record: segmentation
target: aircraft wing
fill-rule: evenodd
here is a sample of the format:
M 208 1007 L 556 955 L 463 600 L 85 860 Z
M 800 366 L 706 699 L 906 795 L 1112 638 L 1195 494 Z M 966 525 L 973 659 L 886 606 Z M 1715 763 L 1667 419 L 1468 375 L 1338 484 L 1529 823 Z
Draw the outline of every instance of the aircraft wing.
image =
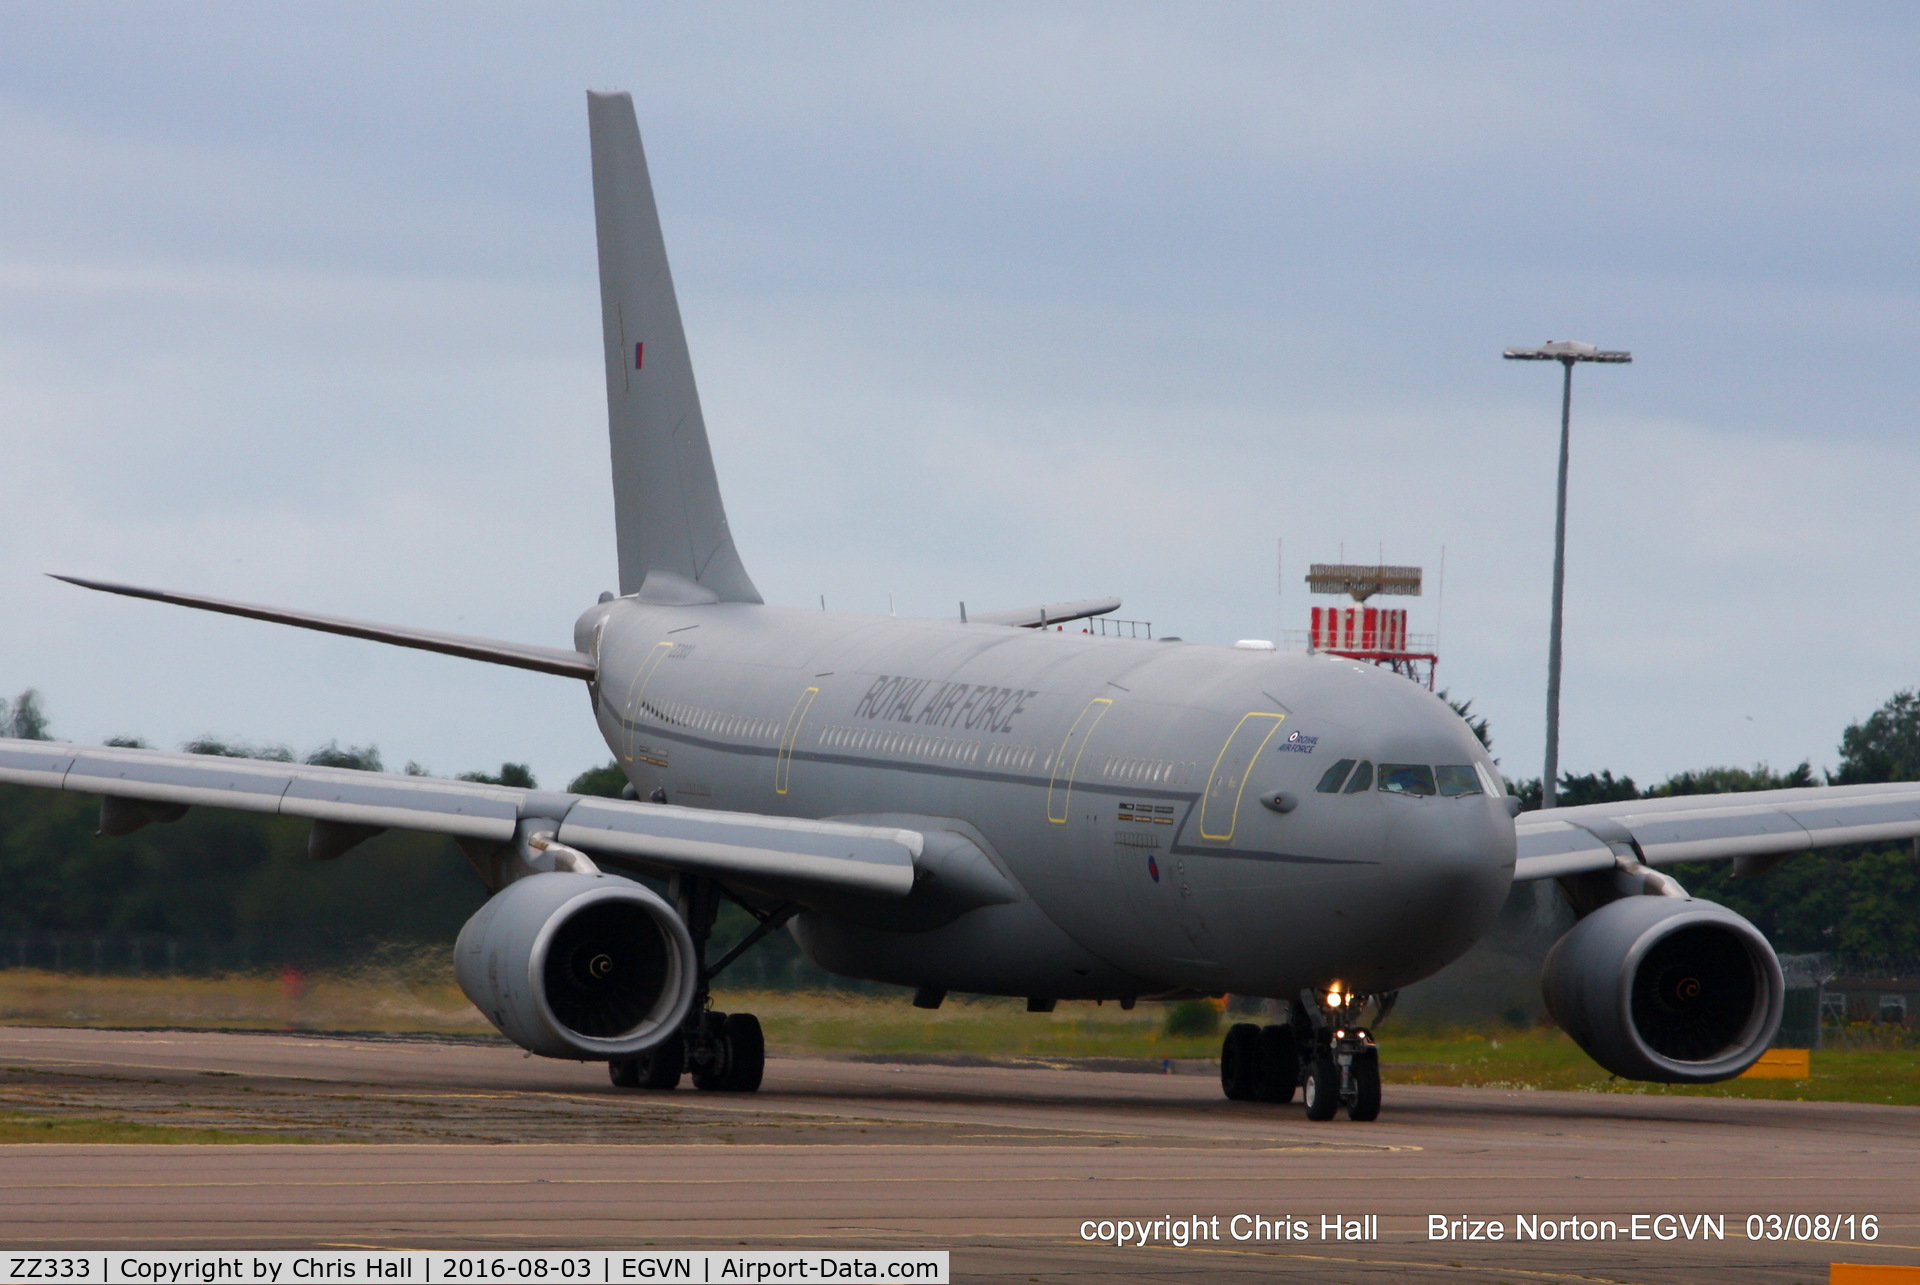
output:
M 967 619 L 971 622 L 1034 628 L 1107 614 L 1119 609 L 1123 603 L 1117 598 L 1098 598 L 1059 604 L 1047 604 L 1029 608 L 969 613 Z
M 208 806 L 310 819 L 317 824 L 308 848 L 317 855 L 332 855 L 381 829 L 398 828 L 504 844 L 515 842 L 524 822 L 549 822 L 561 844 L 672 869 L 866 895 L 901 897 L 911 890 L 923 841 L 917 831 L 679 807 L 477 783 L 290 763 L 0 738 L 0 782 L 103 795 L 103 832 L 125 833 L 147 822 L 175 820 L 190 806 Z M 329 849 L 329 839 L 342 836 L 346 826 L 347 843 Z
M 597 676 L 594 659 L 576 651 L 398 626 L 197 595 L 56 575 L 55 579 L 90 589 L 300 627 L 591 681 Z
M 1651 866 L 1730 858 L 1782 858 L 1811 849 L 1920 838 L 1920 782 L 1894 783 L 1696 795 L 1566 807 L 1523 813 L 1515 820 L 1518 849 L 1515 881 L 1557 877 L 1613 867 L 1616 855 L 1635 855 Z

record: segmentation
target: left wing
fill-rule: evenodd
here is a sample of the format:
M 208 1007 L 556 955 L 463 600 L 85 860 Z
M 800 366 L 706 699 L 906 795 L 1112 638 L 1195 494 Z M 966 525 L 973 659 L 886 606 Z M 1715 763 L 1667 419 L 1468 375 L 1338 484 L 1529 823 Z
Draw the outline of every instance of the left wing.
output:
M 1756 873 L 1796 853 L 1819 848 L 1920 838 L 1920 781 L 1641 799 L 1528 812 L 1515 819 L 1518 850 L 1514 880 L 1533 880 L 1613 868 L 1622 856 L 1649 865 L 1734 858 Z
M 535 832 L 551 831 L 559 843 L 664 868 L 841 893 L 902 898 L 912 889 L 924 836 L 912 830 L 689 808 L 484 784 L 289 763 L 0 738 L 0 782 L 102 795 L 102 833 L 125 833 L 153 821 L 174 821 L 195 805 L 307 818 L 315 823 L 308 850 L 319 858 L 333 856 L 388 827 L 438 833 L 471 843 L 513 845 Z

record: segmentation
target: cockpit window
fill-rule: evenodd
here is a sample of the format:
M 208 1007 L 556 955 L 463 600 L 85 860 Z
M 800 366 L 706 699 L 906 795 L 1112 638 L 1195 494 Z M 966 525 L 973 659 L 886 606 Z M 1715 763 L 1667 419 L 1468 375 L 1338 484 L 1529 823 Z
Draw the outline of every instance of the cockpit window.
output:
M 1338 793 L 1348 774 L 1355 764 L 1355 760 L 1349 758 L 1339 760 L 1330 767 L 1322 777 L 1316 788 L 1317 792 L 1331 794 Z
M 1347 784 L 1345 793 L 1350 794 L 1362 793 L 1370 789 L 1373 783 L 1374 773 L 1373 765 L 1368 761 L 1362 761 Z
M 1439 792 L 1442 796 L 1451 797 L 1483 793 L 1481 781 L 1473 765 L 1439 765 L 1435 769 Z
M 1382 764 L 1379 773 L 1379 789 L 1383 792 L 1425 797 L 1433 795 L 1437 792 L 1433 768 L 1423 764 Z

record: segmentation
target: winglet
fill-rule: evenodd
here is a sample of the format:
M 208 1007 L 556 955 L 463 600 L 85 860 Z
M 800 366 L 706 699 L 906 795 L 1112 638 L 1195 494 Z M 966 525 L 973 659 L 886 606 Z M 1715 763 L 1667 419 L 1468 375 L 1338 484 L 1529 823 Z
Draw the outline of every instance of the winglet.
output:
M 644 152 L 630 94 L 589 92 L 588 101 L 601 293 L 620 590 L 623 595 L 639 593 L 650 573 L 665 572 L 706 588 L 720 601 L 762 602 L 735 549 L 721 499 Z

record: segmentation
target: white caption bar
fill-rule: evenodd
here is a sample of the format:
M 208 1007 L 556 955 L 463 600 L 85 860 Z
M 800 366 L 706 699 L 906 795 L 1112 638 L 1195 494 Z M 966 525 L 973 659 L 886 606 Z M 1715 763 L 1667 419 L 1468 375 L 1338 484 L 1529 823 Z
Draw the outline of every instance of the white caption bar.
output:
M 803 1251 L 533 1251 L 517 1253 L 450 1251 L 383 1251 L 360 1249 L 313 1250 L 5 1253 L 0 1260 L 0 1285 L 54 1283 L 97 1285 L 305 1285 L 312 1282 L 347 1282 L 353 1285 L 460 1285 L 492 1281 L 505 1285 L 617 1285 L 622 1282 L 684 1282 L 696 1285 L 767 1285 L 771 1283 L 869 1281 L 948 1285 L 948 1251 L 807 1250 Z

